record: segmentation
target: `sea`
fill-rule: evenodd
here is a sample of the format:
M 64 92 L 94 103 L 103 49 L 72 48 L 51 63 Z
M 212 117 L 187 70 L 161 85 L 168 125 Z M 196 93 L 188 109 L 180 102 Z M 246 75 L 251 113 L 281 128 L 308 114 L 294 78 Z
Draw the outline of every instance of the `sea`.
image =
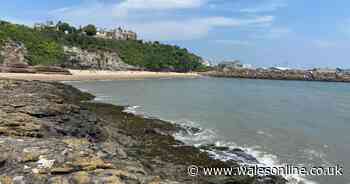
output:
M 176 138 L 188 144 L 198 146 L 208 144 L 238 148 L 257 158 L 260 164 L 271 167 L 290 166 L 312 168 L 331 168 L 336 166 L 341 167 L 343 172 L 343 176 L 313 176 L 296 174 L 292 175 L 285 175 L 291 184 L 350 184 L 350 84 L 344 83 L 293 81 L 259 80 L 203 77 L 194 79 L 165 79 L 102 81 L 65 82 L 97 96 L 96 101 L 126 106 L 125 112 L 161 119 L 180 124 L 200 128 L 201 132 L 192 135 L 176 134 Z M 213 157 L 225 160 L 229 155 L 214 154 Z

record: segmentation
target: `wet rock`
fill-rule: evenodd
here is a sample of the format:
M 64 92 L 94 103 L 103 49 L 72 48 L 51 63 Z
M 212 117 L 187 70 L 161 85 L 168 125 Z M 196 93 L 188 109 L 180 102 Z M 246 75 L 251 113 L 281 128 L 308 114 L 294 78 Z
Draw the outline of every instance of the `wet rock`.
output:
M 210 167 L 226 167 L 231 166 L 237 162 L 224 162 L 213 158 L 206 152 L 192 146 L 186 146 L 171 135 L 184 129 L 177 125 L 156 119 L 149 119 L 124 113 L 124 107 L 90 102 L 82 102 L 82 100 L 91 100 L 93 96 L 79 91 L 71 86 L 59 83 L 13 80 L 0 80 L 0 178 L 1 184 L 13 183 L 16 176 L 16 182 L 23 181 L 27 184 L 42 184 L 101 183 L 128 184 L 145 183 L 159 184 L 193 183 L 193 178 L 186 175 L 186 168 L 190 165 L 198 165 Z M 211 178 L 199 177 L 195 181 L 202 184 L 229 183 L 230 180 L 241 183 L 284 183 L 279 177 L 254 178 L 246 177 L 221 179 L 216 177 Z M 225 147 L 218 147 L 217 151 L 231 152 L 237 154 L 243 154 L 242 150 L 229 150 Z M 212 144 L 205 149 L 214 149 Z
M 55 66 L 50 66 L 36 65 L 38 66 L 34 66 L 33 69 L 34 69 L 36 73 L 49 74 L 54 74 L 67 75 L 71 75 L 71 72 L 70 74 L 69 70 L 59 67 Z

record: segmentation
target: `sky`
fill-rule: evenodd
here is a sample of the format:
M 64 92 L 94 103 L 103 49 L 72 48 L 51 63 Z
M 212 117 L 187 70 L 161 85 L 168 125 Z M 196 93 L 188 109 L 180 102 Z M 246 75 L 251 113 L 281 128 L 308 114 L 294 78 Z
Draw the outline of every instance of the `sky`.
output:
M 126 29 L 130 29 L 138 33 L 141 39 L 179 45 L 212 62 L 216 63 L 226 60 L 239 60 L 243 63 L 258 66 L 276 66 L 298 68 L 329 67 L 350 68 L 350 10 L 350 0 L 321 0 L 317 1 L 299 0 L 63 0 L 57 1 L 37 0 L 33 1 L 23 0 L 2 1 L 0 8 L 0 19 L 20 24 L 31 25 L 35 22 L 43 22 L 47 20 L 66 21 L 77 26 L 91 23 L 104 28 L 113 28 L 121 26 Z

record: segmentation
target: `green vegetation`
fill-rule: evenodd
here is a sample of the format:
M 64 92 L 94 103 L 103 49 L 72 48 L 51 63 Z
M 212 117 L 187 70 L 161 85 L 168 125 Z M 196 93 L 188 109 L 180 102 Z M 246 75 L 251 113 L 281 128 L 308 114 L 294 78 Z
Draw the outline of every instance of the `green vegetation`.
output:
M 71 26 L 67 23 L 59 21 L 57 24 L 58 30 L 61 32 L 67 33 L 66 32 L 70 34 L 73 33 L 77 32 L 76 28 L 73 26 Z
M 92 36 L 96 35 L 97 31 L 97 28 L 93 25 L 89 24 L 91 25 L 88 25 L 83 28 L 83 31 L 87 34 L 85 35 Z
M 38 30 L 35 30 L 25 26 L 6 23 L 2 22 L 0 25 L 0 43 L 9 38 L 15 41 L 23 42 L 28 49 L 29 55 L 28 59 L 32 65 L 39 64 L 58 64 L 64 60 L 63 45 L 80 47 L 80 48 L 92 51 L 102 50 L 103 51 L 116 51 L 126 63 L 153 71 L 170 71 L 185 72 L 198 70 L 202 70 L 205 68 L 201 63 L 201 58 L 189 52 L 185 49 L 175 46 L 163 44 L 156 42 L 148 42 L 129 40 L 112 40 L 97 38 L 90 35 L 96 35 L 96 27 L 93 25 L 88 25 L 81 29 L 77 29 L 67 23 L 59 22 L 57 25 L 58 30 L 51 27 Z
M 20 42 L 24 44 L 28 50 L 28 54 L 27 58 L 29 62 L 29 64 L 34 65 L 41 64 L 46 65 L 55 64 L 63 61 L 63 57 L 64 55 L 62 47 L 58 43 L 51 39 L 44 36 L 39 32 L 35 31 L 32 29 L 25 26 L 20 25 L 16 25 L 5 22 L 0 22 L 0 43 L 1 45 L 8 39 L 18 42 Z

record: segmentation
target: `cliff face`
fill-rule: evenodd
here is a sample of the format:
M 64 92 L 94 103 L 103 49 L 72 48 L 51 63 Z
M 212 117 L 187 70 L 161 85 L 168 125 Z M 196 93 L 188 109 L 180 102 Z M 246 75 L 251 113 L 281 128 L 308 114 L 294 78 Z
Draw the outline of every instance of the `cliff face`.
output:
M 133 66 L 127 64 L 122 61 L 122 60 L 116 52 L 96 51 L 91 51 L 83 50 L 79 48 L 75 47 L 69 47 L 65 46 L 64 48 L 65 54 L 67 57 L 62 66 L 73 69 L 81 69 L 104 70 L 118 71 L 127 70 L 136 70 L 137 68 Z
M 83 50 L 79 48 L 75 47 L 64 47 L 65 59 L 61 63 L 54 66 L 30 66 L 27 59 L 28 53 L 25 45 L 19 42 L 8 40 L 0 48 L 0 72 L 30 73 L 57 73 L 68 74 L 69 72 L 57 66 L 69 69 L 108 70 L 112 71 L 135 70 L 139 69 L 139 68 L 126 64 L 122 60 L 116 52 L 98 51 L 91 51 Z

